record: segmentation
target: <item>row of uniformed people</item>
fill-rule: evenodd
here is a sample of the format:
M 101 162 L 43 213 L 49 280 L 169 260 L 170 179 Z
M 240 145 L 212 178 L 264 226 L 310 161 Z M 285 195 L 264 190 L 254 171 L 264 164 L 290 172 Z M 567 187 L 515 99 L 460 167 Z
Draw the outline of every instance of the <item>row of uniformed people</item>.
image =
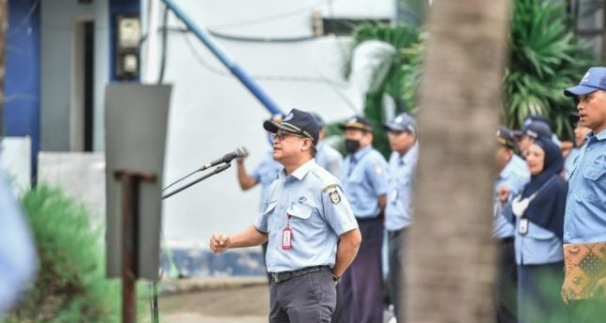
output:
M 604 321 L 606 314 L 606 175 L 606 67 L 596 67 L 589 70 L 578 85 L 564 91 L 565 95 L 576 98 L 578 113 L 571 119 L 575 124 L 575 147 L 571 149 L 560 144 L 553 136 L 546 120 L 540 117 L 528 118 L 519 136 L 517 143 L 521 155 L 526 161 L 514 154 L 516 134 L 502 127 L 497 134 L 499 145 L 496 155 L 499 172 L 494 185 L 495 203 L 494 236 L 500 240 L 500 275 L 497 287 L 497 321 L 526 323 L 541 322 L 595 323 Z M 580 259 L 564 264 L 566 255 L 573 256 Z
M 561 302 L 553 301 L 555 290 L 541 286 L 545 276 L 562 281 L 562 243 L 585 243 L 606 242 L 606 205 L 603 198 L 606 191 L 606 67 L 591 68 L 579 85 L 565 91 L 566 95 L 578 98 L 579 123 L 590 130 L 584 145 L 578 151 L 567 174 L 570 178 L 567 187 L 561 176 L 564 163 L 560 149 L 538 120 L 532 120 L 527 124 L 518 143 L 526 160 L 527 169 L 523 170 L 521 160 L 513 155 L 513 146 L 506 136 L 498 137 L 505 151 L 495 189 L 495 236 L 503 241 L 503 260 L 515 259 L 516 270 L 509 270 L 510 276 L 518 275 L 518 309 L 508 308 L 514 315 L 517 311 L 519 322 L 548 322 L 563 318 Z M 413 177 L 405 178 L 405 174 L 412 174 L 416 160 L 416 124 L 405 114 L 386 126 L 390 133 L 389 138 L 394 150 L 389 166 L 372 147 L 371 123 L 357 116 L 343 125 L 349 156 L 345 159 L 341 173 L 341 185 L 328 185 L 324 192 L 329 201 L 343 213 L 356 219 L 356 230 L 365 231 L 365 244 L 360 249 L 360 254 L 348 274 L 352 276 L 340 285 L 341 300 L 345 300 L 348 292 L 352 297 L 340 311 L 356 322 L 379 322 L 380 315 L 371 311 L 382 311 L 382 305 L 375 305 L 380 296 L 375 273 L 380 277 L 380 263 L 373 234 L 382 235 L 383 230 L 377 230 L 384 209 L 390 238 L 401 236 L 410 223 L 410 186 Z M 563 285 L 561 292 L 571 322 L 599 322 L 606 316 L 604 302 L 598 298 L 605 295 L 606 278 L 600 276 L 591 297 L 586 299 L 576 299 L 573 290 Z M 313 145 L 317 145 L 317 137 L 285 126 L 272 129 L 280 143 L 286 143 L 287 134 L 293 132 L 295 137 L 313 139 Z M 221 251 L 231 246 L 229 237 L 219 236 L 211 239 L 211 248 Z M 411 137 L 413 145 L 398 152 L 396 137 Z M 262 234 L 271 228 L 259 224 L 255 229 Z M 280 150 L 276 151 L 274 139 L 274 157 L 285 154 Z M 260 219 L 265 222 L 267 213 L 266 206 Z M 596 256 L 593 264 L 599 265 L 603 260 Z M 306 141 L 301 147 L 304 152 L 310 148 Z M 337 316 L 334 322 L 350 322 Z M 302 273 L 296 270 L 285 274 L 293 275 Z M 281 164 L 289 164 L 289 160 L 282 158 Z M 352 206 L 344 205 L 341 201 L 350 201 Z M 399 305 L 396 294 L 394 304 Z M 511 258 L 512 248 L 516 255 Z M 246 244 L 240 241 L 237 246 Z M 289 176 L 279 181 L 288 180 Z
M 553 319 L 559 319 L 565 314 L 558 292 L 563 279 L 562 271 L 563 265 L 562 239 L 564 208 L 566 199 L 567 185 L 561 174 L 564 160 L 560 149 L 550 136 L 540 135 L 531 139 L 523 151 L 526 162 L 512 152 L 515 145 L 510 131 L 504 128 L 499 128 L 497 139 L 500 144 L 497 150 L 496 157 L 500 172 L 495 181 L 495 207 L 494 236 L 500 240 L 500 272 L 497 288 L 498 292 L 497 322 L 549 322 Z
M 354 262 L 341 279 L 338 289 L 338 302 L 332 322 L 383 322 L 383 294 L 381 250 L 383 245 L 384 227 L 388 233 L 390 286 L 400 286 L 399 272 L 402 265 L 403 251 L 401 243 L 404 239 L 404 229 L 410 225 L 412 214 L 411 195 L 413 177 L 417 159 L 418 147 L 416 136 L 417 128 L 416 122 L 410 115 L 403 113 L 384 125 L 393 151 L 388 164 L 382 155 L 372 147 L 373 135 L 372 123 L 367 119 L 357 116 L 350 119 L 340 126 L 344 133 L 347 155 L 344 162 L 338 152 L 322 142 L 324 127 L 324 123 L 320 116 L 314 114 L 320 128 L 320 140 L 317 146 L 316 163 L 329 171 L 339 178 L 345 195 L 350 203 L 362 234 L 362 245 Z M 282 167 L 270 153 L 250 176 L 246 173 L 242 160 L 238 160 L 238 178 L 242 189 L 248 189 L 259 183 L 263 186 L 262 191 L 262 200 L 266 198 L 268 188 L 276 177 Z M 398 288 L 390 288 L 392 302 L 395 306 L 395 315 L 400 316 Z M 282 118 L 274 118 L 273 121 L 280 122 Z M 264 244 L 264 254 L 268 245 Z
M 338 286 L 338 303 L 333 322 L 340 323 L 362 323 L 383 322 L 383 290 L 381 252 L 384 230 L 387 229 L 390 296 L 398 322 L 403 322 L 399 291 L 403 283 L 399 275 L 403 264 L 404 250 L 402 245 L 407 227 L 412 223 L 412 188 L 418 153 L 417 128 L 415 120 L 408 113 L 402 113 L 383 125 L 387 133 L 392 152 L 388 163 L 372 145 L 373 139 L 373 130 L 371 122 L 366 118 L 355 116 L 340 126 L 344 133 L 347 154 L 340 177 L 344 192 L 351 204 L 362 234 L 362 244 L 358 255 Z

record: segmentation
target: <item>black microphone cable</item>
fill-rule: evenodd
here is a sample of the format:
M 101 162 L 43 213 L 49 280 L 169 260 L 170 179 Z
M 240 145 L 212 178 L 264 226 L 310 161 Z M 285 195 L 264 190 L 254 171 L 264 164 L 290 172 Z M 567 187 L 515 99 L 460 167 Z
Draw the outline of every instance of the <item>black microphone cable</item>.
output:
M 201 170 L 199 169 L 197 169 L 173 182 L 167 186 L 162 189 L 162 192 L 166 191 L 169 188 L 180 182 L 189 177 L 195 174 Z

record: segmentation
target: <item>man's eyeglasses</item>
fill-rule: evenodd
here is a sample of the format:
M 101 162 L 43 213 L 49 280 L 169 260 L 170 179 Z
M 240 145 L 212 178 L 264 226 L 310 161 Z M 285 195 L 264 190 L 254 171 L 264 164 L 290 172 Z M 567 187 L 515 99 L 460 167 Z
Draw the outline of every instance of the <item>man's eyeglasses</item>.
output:
M 286 132 L 279 132 L 271 135 L 272 140 L 277 140 L 281 141 L 285 139 L 286 137 L 293 136 L 291 137 L 307 138 L 300 135 L 292 133 Z

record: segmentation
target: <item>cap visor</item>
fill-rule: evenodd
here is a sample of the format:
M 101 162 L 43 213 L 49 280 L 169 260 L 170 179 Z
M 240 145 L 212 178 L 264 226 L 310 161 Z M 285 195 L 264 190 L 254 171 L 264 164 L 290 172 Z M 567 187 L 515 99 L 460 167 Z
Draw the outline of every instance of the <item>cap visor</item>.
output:
M 521 137 L 523 135 L 523 131 L 521 130 L 512 130 L 511 133 L 512 137 Z
M 383 126 L 384 129 L 390 131 L 404 131 L 405 129 L 406 128 L 397 123 L 385 123 Z
M 591 93 L 599 89 L 582 85 L 578 85 L 564 90 L 564 95 L 568 97 L 573 97 L 590 94 Z
M 373 131 L 372 128 L 363 126 L 348 124 L 343 124 L 338 126 L 343 131 L 348 129 L 364 131 L 372 132 Z
M 265 121 L 263 124 L 263 128 L 267 131 L 271 133 L 276 133 L 279 128 L 279 124 L 277 122 L 273 121 Z

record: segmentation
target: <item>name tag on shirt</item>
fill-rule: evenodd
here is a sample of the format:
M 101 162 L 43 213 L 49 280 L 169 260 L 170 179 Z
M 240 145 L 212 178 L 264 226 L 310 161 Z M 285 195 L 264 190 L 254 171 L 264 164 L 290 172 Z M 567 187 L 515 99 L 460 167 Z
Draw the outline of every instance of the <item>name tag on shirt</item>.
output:
M 288 250 L 292 249 L 292 231 L 290 227 L 287 227 L 283 229 L 282 236 L 282 249 L 284 250 Z
M 528 229 L 529 221 L 527 218 L 521 218 L 517 221 L 519 222 L 518 229 L 518 233 L 523 236 L 524 236 L 528 233 Z

